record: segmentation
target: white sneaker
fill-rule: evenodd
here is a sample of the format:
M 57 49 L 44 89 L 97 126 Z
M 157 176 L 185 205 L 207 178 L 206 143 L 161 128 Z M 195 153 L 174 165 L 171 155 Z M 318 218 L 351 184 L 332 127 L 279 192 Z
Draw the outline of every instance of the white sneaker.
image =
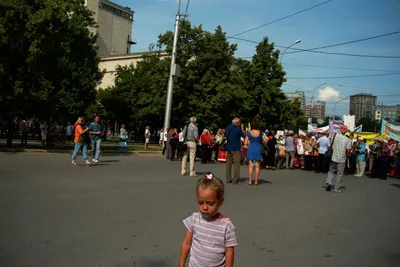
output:
M 96 160 L 94 159 L 91 161 L 96 162 Z
M 100 162 L 96 159 L 93 161 L 96 163 Z

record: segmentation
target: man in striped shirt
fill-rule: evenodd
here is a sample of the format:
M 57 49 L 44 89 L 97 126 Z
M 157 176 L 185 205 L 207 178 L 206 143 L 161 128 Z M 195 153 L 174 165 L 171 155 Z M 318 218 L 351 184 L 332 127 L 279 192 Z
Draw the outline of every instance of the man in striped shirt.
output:
M 188 155 L 189 155 L 190 161 L 190 176 L 195 177 L 197 176 L 194 169 L 194 165 L 195 161 L 197 146 L 196 142 L 197 142 L 199 136 L 198 132 L 198 128 L 195 124 L 197 120 L 195 117 L 191 117 L 193 118 L 190 118 L 190 124 L 185 127 L 183 131 L 183 135 L 185 138 L 185 142 L 187 146 L 186 150 L 184 151 L 184 155 L 182 161 L 181 172 L 182 176 L 186 175 L 186 164 Z

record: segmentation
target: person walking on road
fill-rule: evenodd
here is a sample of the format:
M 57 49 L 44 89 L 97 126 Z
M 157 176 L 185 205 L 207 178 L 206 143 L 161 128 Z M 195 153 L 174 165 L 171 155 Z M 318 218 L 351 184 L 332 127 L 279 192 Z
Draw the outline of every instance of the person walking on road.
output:
M 86 138 L 87 133 L 89 130 L 89 128 L 83 129 L 84 124 L 85 126 L 85 121 L 84 117 L 79 117 L 75 124 L 75 133 L 74 144 L 75 146 L 74 151 L 72 157 L 72 165 L 77 165 L 76 160 L 78 154 L 80 150 L 82 150 L 83 155 L 86 165 L 88 166 L 92 165 L 88 159 L 87 151 Z
M 89 127 L 89 132 L 91 140 L 92 152 L 93 162 L 98 163 L 99 156 L 100 154 L 101 138 L 101 134 L 103 130 L 102 126 L 99 122 L 99 115 L 96 114 L 94 117 L 94 122 L 91 123 Z
M 185 137 L 185 142 L 187 146 L 185 150 L 184 151 L 184 155 L 182 160 L 181 173 L 182 176 L 186 175 L 186 166 L 187 158 L 189 155 L 190 163 L 190 176 L 195 177 L 198 175 L 195 173 L 194 166 L 196 154 L 197 145 L 196 143 L 199 137 L 198 131 L 198 127 L 194 124 L 198 121 L 195 117 L 191 117 L 193 118 L 190 118 L 190 123 L 184 128 L 183 133 Z
M 332 187 L 334 187 L 333 193 L 340 193 L 342 185 L 343 177 L 347 155 L 351 152 L 352 144 L 349 138 L 343 135 L 347 132 L 347 126 L 343 125 L 340 129 L 341 133 L 333 134 L 331 137 L 331 142 L 333 151 L 332 156 L 331 162 L 329 168 L 329 170 L 326 181 L 326 191 L 331 191 Z M 336 182 L 333 186 L 332 182 L 334 178 L 336 172 L 337 176 Z
M 226 148 L 227 152 L 226 175 L 226 182 L 231 183 L 238 184 L 240 175 L 241 157 L 241 138 L 245 138 L 245 131 L 244 124 L 241 124 L 241 120 L 238 118 L 234 118 L 231 125 L 227 126 L 226 131 L 226 141 L 227 139 Z M 234 168 L 233 177 L 232 175 L 232 164 Z

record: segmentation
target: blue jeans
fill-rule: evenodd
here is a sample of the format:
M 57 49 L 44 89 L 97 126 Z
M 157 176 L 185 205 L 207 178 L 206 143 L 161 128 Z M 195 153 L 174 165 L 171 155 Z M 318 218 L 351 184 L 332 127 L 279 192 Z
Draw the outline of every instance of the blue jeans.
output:
M 72 158 L 74 161 L 77 157 L 80 150 L 82 149 L 82 153 L 83 153 L 84 160 L 87 160 L 88 156 L 87 152 L 87 148 L 86 143 L 74 143 L 74 151 L 72 157 Z
M 100 153 L 100 151 L 101 139 L 97 140 L 93 140 L 91 141 L 92 147 L 92 155 L 93 159 L 98 160 Z

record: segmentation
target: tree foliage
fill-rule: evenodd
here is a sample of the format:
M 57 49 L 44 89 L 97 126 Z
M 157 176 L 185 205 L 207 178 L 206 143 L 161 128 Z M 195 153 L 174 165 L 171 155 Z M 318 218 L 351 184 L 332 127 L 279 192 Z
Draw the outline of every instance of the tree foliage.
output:
M 95 89 L 103 74 L 98 70 L 99 59 L 97 55 L 96 38 L 88 28 L 96 26 L 90 11 L 84 5 L 84 0 L 34 0 L 30 1 L 20 0 L 1 0 L 0 8 L 0 113 L 15 116 L 30 116 L 35 115 L 40 118 L 48 118 L 52 116 L 60 116 L 69 119 L 83 113 L 95 100 L 96 93 Z
M 161 125 L 165 106 L 167 81 L 168 81 L 169 59 L 161 59 L 158 52 L 153 52 L 144 56 L 143 60 L 134 65 L 118 67 L 114 86 L 99 91 L 99 99 L 105 109 L 108 113 L 106 119 L 110 121 L 116 121 L 137 127 L 149 125 Z
M 189 21 L 182 21 L 178 43 L 178 55 L 177 62 L 181 67 L 181 75 L 173 77 L 175 82 L 173 97 L 171 126 L 182 126 L 191 116 L 195 116 L 202 122 L 204 127 L 212 129 L 226 126 L 232 118 L 237 116 L 248 122 L 255 118 L 260 119 L 264 126 L 270 128 L 279 128 L 283 127 L 296 129 L 305 119 L 298 103 L 292 103 L 287 100 L 280 88 L 285 79 L 282 67 L 278 62 L 279 52 L 266 38 L 257 46 L 256 53 L 251 61 L 236 59 L 235 54 L 237 46 L 228 42 L 225 34 L 219 25 L 213 33 L 202 30 L 202 26 L 192 26 Z M 118 67 L 115 86 L 100 92 L 100 99 L 105 108 L 109 113 L 109 119 L 121 122 L 130 122 L 139 128 L 148 125 L 159 127 L 163 125 L 163 116 L 165 107 L 170 58 L 160 59 L 155 53 L 151 53 L 135 66 Z M 173 32 L 169 31 L 159 36 L 158 49 L 165 49 L 168 53 L 172 53 Z

